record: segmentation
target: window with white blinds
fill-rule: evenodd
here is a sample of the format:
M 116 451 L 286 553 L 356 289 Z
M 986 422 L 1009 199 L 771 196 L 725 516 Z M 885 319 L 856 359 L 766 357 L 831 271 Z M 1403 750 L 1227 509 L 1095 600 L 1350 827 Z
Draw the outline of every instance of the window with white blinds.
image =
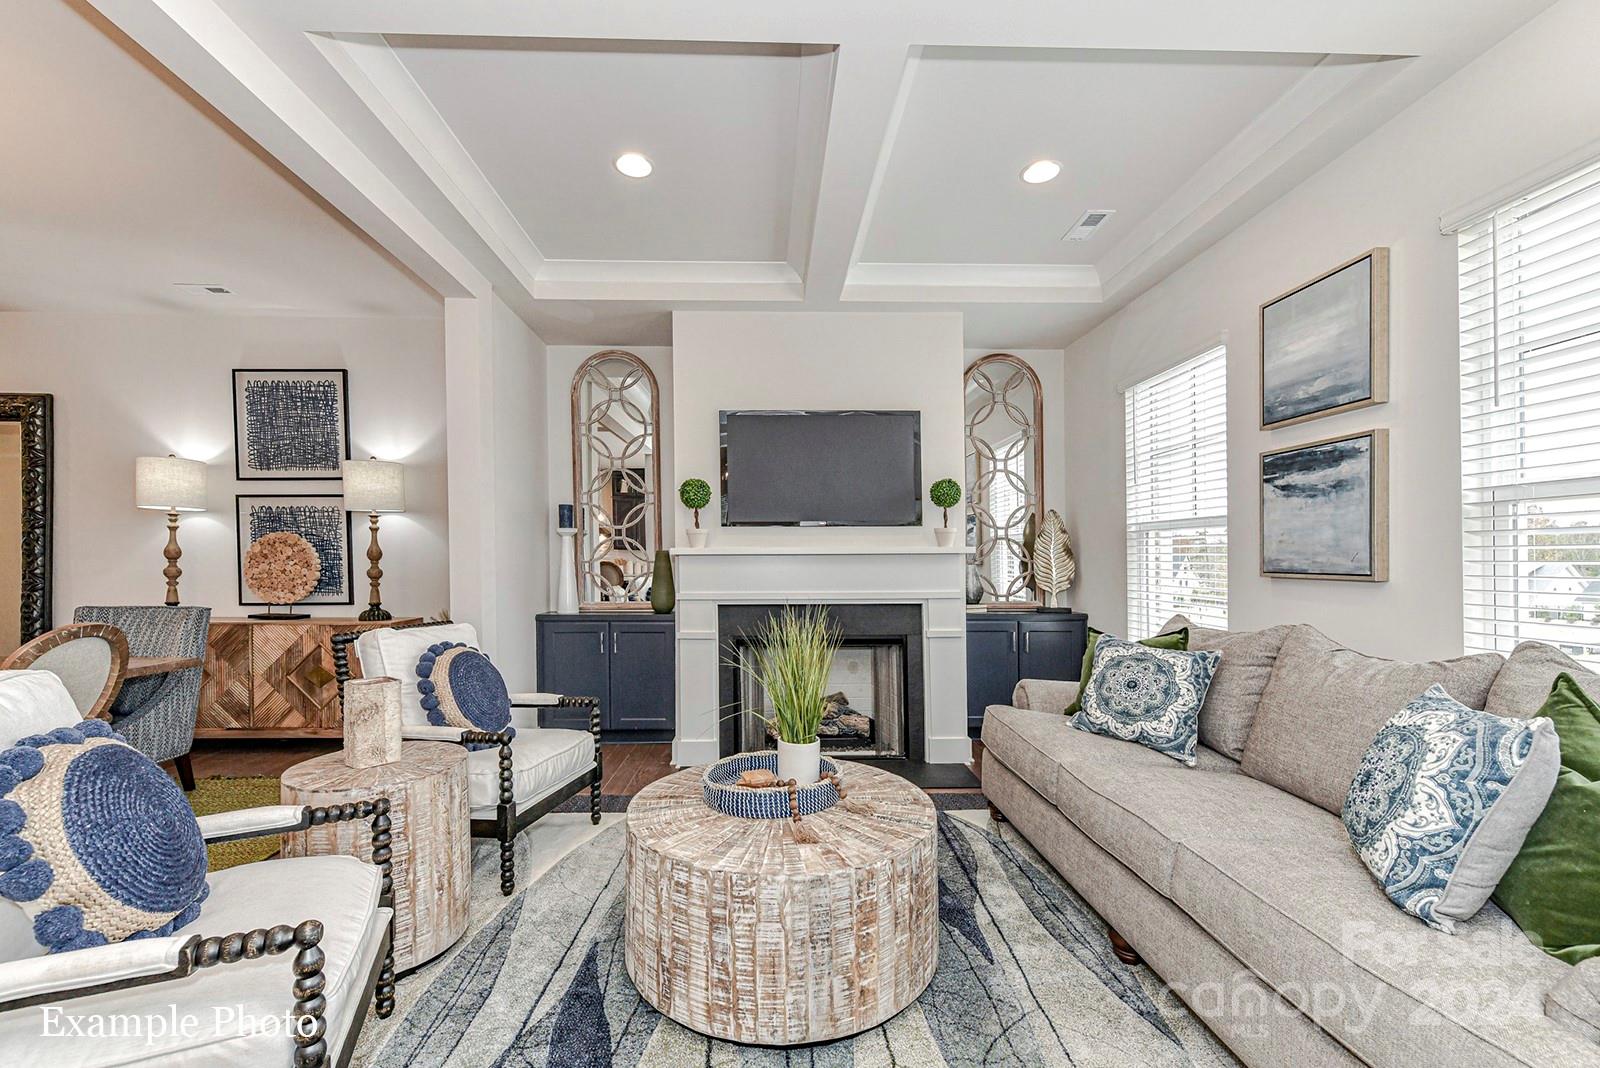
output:
M 1153 635 L 1172 614 L 1182 613 L 1203 626 L 1225 628 L 1227 617 L 1226 350 L 1220 346 L 1129 388 L 1125 394 L 1128 628 L 1131 637 Z
M 1594 164 L 1511 202 L 1459 233 L 1465 620 L 1467 649 L 1508 652 L 1521 640 L 1543 640 L 1590 664 L 1600 666 L 1600 164 Z

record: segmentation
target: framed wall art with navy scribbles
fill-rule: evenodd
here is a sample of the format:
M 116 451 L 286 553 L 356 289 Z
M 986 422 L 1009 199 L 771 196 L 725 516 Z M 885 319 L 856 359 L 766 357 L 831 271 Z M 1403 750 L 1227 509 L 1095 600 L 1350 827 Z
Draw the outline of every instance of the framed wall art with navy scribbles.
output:
M 348 374 L 345 369 L 235 369 L 233 375 L 236 475 L 239 480 L 331 480 L 341 478 L 341 461 L 349 457 Z
M 351 540 L 350 517 L 339 494 L 310 494 L 306 495 L 236 495 L 237 527 L 237 569 L 240 595 L 239 604 L 243 606 L 265 605 L 244 581 L 244 558 L 249 546 L 264 535 L 281 531 L 292 532 L 306 539 L 319 554 L 321 570 L 317 586 L 299 605 L 349 605 L 354 603 L 350 548 Z

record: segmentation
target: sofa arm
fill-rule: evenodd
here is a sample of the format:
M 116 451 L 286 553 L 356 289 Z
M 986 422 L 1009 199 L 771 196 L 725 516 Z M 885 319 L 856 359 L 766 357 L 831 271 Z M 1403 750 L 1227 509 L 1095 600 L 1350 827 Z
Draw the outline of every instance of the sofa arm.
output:
M 1022 709 L 1060 714 L 1078 696 L 1079 682 L 1033 679 L 1021 679 L 1014 689 L 1012 704 Z
M 157 938 L 137 939 L 0 963 L 0 1011 L 12 1007 L 13 1003 L 67 991 L 176 972 L 185 964 L 190 935 L 173 935 Z
M 1547 994 L 1545 1002 L 1546 1015 L 1579 1033 L 1590 1043 L 1600 1044 L 1600 958 L 1591 958 L 1576 964 Z
M 197 819 L 204 839 L 209 843 L 235 840 L 305 829 L 305 805 L 277 805 L 257 807 L 202 816 Z

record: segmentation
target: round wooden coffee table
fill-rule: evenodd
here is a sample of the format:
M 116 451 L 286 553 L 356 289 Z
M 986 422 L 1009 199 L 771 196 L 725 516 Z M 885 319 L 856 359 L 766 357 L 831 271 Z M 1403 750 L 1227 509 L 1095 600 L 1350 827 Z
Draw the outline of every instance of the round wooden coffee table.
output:
M 938 944 L 937 828 L 935 807 L 923 791 L 889 772 L 840 761 L 850 802 L 865 802 L 872 811 L 863 815 L 839 805 L 803 820 L 819 841 L 798 843 L 789 820 L 750 820 L 724 816 L 703 803 L 700 768 L 684 770 L 651 784 L 634 797 L 627 811 L 626 968 L 642 997 L 666 1016 L 697 1032 L 744 1044 L 787 1045 L 846 1037 L 881 1024 L 919 997 L 935 972 Z
M 404 741 L 399 761 L 361 769 L 349 767 L 340 751 L 313 758 L 286 769 L 279 784 L 283 804 L 326 806 L 386 796 L 390 800 L 395 966 L 399 973 L 414 969 L 451 946 L 465 932 L 470 908 L 471 854 L 466 749 L 453 743 Z M 370 861 L 371 837 L 368 824 L 357 821 L 327 824 L 283 836 L 283 857 L 348 853 Z

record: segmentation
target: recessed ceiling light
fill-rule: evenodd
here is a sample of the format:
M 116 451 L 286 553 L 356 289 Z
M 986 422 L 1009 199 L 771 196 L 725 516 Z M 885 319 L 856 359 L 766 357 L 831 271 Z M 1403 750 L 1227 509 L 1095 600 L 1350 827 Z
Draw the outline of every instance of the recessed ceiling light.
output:
M 615 168 L 624 175 L 631 178 L 643 178 L 648 176 L 652 173 L 653 165 L 650 160 L 641 153 L 633 152 L 626 152 L 615 159 Z
M 1046 159 L 1031 162 L 1021 173 L 1021 177 L 1024 182 L 1031 184 L 1041 184 L 1051 181 L 1059 175 L 1062 166 L 1058 161 Z

